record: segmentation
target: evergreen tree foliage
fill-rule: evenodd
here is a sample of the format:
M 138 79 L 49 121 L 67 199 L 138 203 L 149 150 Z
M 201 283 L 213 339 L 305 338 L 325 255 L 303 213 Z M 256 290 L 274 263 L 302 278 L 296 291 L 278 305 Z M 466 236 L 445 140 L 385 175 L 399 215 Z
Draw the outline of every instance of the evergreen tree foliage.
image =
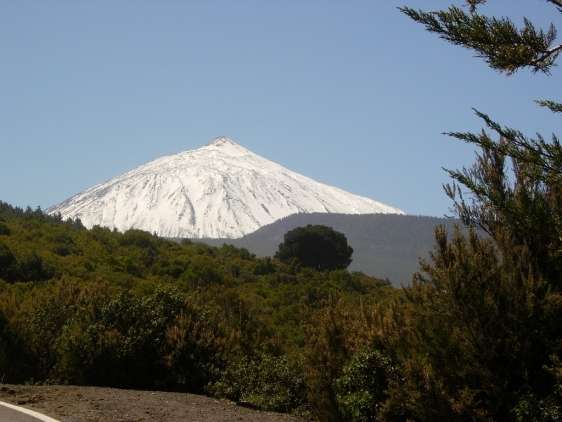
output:
M 556 421 L 562 419 L 562 343 L 559 336 L 562 331 L 562 148 L 557 135 L 548 140 L 541 136 L 527 137 L 518 130 L 501 125 L 485 114 L 475 111 L 487 127 L 481 133 L 459 132 L 448 133 L 452 137 L 478 146 L 479 152 L 472 167 L 448 172 L 454 181 L 444 188 L 452 199 L 458 215 L 466 224 L 485 231 L 489 237 L 479 237 L 474 230 L 467 236 L 457 232 L 451 240 L 443 229 L 436 232 L 437 245 L 429 261 L 423 263 L 412 287 L 405 290 L 405 299 L 400 305 L 390 307 L 384 324 L 380 325 L 382 347 L 391 350 L 399 363 L 400 377 L 390 379 L 387 399 L 378 416 L 391 420 L 525 420 Z M 511 73 L 523 67 L 549 72 L 562 47 L 553 46 L 556 33 L 553 27 L 546 31 L 537 30 L 528 19 L 521 30 L 506 18 L 485 17 L 476 12 L 483 1 L 471 1 L 469 13 L 455 6 L 441 12 L 424 12 L 405 7 L 402 11 L 448 41 L 473 49 L 487 60 L 491 68 Z M 539 101 L 541 105 L 559 114 L 562 105 L 553 101 Z M 556 0 L 549 3 L 560 6 Z
M 304 227 L 299 227 L 289 231 L 284 235 L 284 240 L 279 246 L 276 257 L 285 262 L 289 262 L 295 260 L 304 266 L 314 268 L 321 271 L 347 268 L 351 262 L 351 257 L 353 253 L 353 249 L 348 245 L 346 237 L 341 233 L 336 231 L 329 227 L 320 225 L 308 225 Z
M 525 18 L 522 26 L 518 27 L 511 19 L 504 17 L 489 17 L 478 12 L 478 7 L 485 4 L 488 0 L 468 0 L 466 4 L 470 10 L 466 11 L 457 6 L 451 6 L 445 10 L 430 12 L 414 9 L 410 7 L 401 7 L 400 10 L 415 21 L 424 25 L 428 31 L 436 33 L 442 38 L 454 44 L 463 46 L 472 50 L 480 57 L 484 58 L 489 65 L 496 70 L 510 74 L 522 68 L 529 67 L 534 71 L 549 73 L 559 55 L 562 51 L 562 44 L 555 44 L 557 32 L 555 26 L 551 24 L 548 29 L 540 29 L 529 20 Z M 562 2 L 558 0 L 545 0 L 555 7 L 555 12 L 562 13 Z
M 512 420 L 515 408 L 527 397 L 552 401 L 561 379 L 557 376 L 561 347 L 559 335 L 562 329 L 562 304 L 559 290 L 540 274 L 528 268 L 532 259 L 530 252 L 516 249 L 509 255 L 499 256 L 497 243 L 491 238 L 480 238 L 473 232 L 467 237 L 457 233 L 450 241 L 443 230 L 437 233 L 438 245 L 430 261 L 422 265 L 423 273 L 417 275 L 413 286 L 406 290 L 406 304 L 393 310 L 392 317 L 395 325 L 387 334 L 400 331 L 400 337 L 395 338 L 391 348 L 397 351 L 402 365 L 402 376 L 407 382 L 394 382 L 389 393 L 391 398 L 386 404 L 386 415 L 404 414 L 416 420 Z

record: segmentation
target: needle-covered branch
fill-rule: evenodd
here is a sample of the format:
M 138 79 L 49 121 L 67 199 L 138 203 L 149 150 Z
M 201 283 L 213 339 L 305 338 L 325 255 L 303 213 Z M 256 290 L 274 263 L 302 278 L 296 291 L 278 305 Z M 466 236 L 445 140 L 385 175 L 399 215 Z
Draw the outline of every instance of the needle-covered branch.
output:
M 548 0 L 546 1 L 558 7 L 558 8 L 562 13 L 562 0 Z
M 478 57 L 482 57 L 491 67 L 501 72 L 511 74 L 522 68 L 528 67 L 534 71 L 549 73 L 558 56 L 562 51 L 562 45 L 555 45 L 557 31 L 552 23 L 549 28 L 545 30 L 538 28 L 528 19 L 524 19 L 522 27 L 518 27 L 508 18 L 489 17 L 477 12 L 476 7 L 482 1 L 474 1 L 469 3 L 470 11 L 468 12 L 456 6 L 452 6 L 445 10 L 428 12 L 407 7 L 399 8 L 402 12 L 415 21 L 424 25 L 428 31 L 436 33 L 442 38 L 454 44 L 468 48 L 474 51 Z M 561 0 L 552 0 L 557 2 Z
M 538 100 L 537 102 L 540 106 L 545 107 L 556 113 L 562 113 L 562 103 L 554 102 L 556 101 L 546 100 Z

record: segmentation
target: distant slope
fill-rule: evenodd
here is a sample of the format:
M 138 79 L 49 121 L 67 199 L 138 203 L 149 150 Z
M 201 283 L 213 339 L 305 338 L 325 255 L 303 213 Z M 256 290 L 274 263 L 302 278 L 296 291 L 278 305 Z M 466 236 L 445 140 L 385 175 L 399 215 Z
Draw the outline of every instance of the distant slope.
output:
M 203 242 L 213 245 L 220 245 L 224 243 L 246 248 L 251 252 L 259 256 L 269 256 L 274 255 L 286 232 L 294 228 L 310 224 L 320 224 L 329 226 L 345 234 L 350 244 L 354 249 L 353 261 L 349 269 L 363 272 L 381 278 L 388 278 L 394 285 L 409 284 L 413 273 L 418 270 L 419 258 L 428 256 L 434 245 L 434 230 L 439 225 L 443 225 L 451 231 L 458 221 L 453 219 L 402 215 L 382 214 L 354 215 L 313 213 L 315 214 L 296 214 L 277 221 L 239 239 L 204 239 Z

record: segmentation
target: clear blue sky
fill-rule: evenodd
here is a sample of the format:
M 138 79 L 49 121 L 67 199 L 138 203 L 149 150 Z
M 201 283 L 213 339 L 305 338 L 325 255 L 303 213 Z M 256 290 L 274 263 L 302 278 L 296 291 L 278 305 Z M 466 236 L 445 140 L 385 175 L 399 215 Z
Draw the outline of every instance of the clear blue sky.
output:
M 135 1 L 7 0 L 0 2 L 0 199 L 14 204 L 46 207 L 158 156 L 198 147 L 217 135 L 227 135 L 257 153 L 318 180 L 394 205 L 414 214 L 444 215 L 451 206 L 440 185 L 448 180 L 440 167 L 454 168 L 472 163 L 472 149 L 439 134 L 447 130 L 479 129 L 481 123 L 470 113 L 473 105 L 501 120 L 530 132 L 561 133 L 562 120 L 533 105 L 535 98 L 562 99 L 562 69 L 556 68 L 551 77 L 523 72 L 509 78 L 493 72 L 466 50 L 446 44 L 400 14 L 395 7 L 404 3 L 431 9 L 450 4 L 444 1 L 302 0 L 201 0 Z M 543 23 L 561 18 L 544 0 L 495 0 L 488 9 L 520 19 L 524 14 Z

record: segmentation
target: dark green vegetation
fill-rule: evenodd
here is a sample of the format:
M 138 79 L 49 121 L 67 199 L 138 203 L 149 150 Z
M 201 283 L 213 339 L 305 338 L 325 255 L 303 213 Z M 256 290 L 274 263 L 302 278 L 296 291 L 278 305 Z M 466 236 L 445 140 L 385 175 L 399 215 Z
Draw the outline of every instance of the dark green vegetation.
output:
M 419 269 L 419 257 L 428 258 L 435 243 L 434 231 L 440 224 L 452 233 L 456 224 L 460 224 L 460 220 L 449 218 L 441 218 L 404 215 L 377 214 L 363 215 L 313 213 L 315 214 L 296 214 L 279 220 L 239 239 L 202 239 L 201 241 L 209 245 L 220 246 L 226 243 L 240 248 L 244 248 L 261 257 L 274 255 L 283 240 L 285 233 L 298 227 L 309 225 L 324 225 L 344 234 L 353 250 L 352 262 L 348 268 L 352 271 L 360 271 L 378 278 L 387 279 L 395 286 L 410 285 L 413 273 Z
M 286 263 L 290 263 L 294 261 L 306 267 L 317 269 L 318 271 L 343 269 L 347 268 L 351 262 L 351 257 L 353 253 L 353 249 L 348 245 L 346 237 L 341 233 L 334 230 L 330 227 L 319 225 L 308 225 L 303 227 L 299 227 L 289 231 L 285 234 L 283 242 L 279 246 L 275 257 Z
M 144 232 L 132 230 L 123 234 L 100 228 L 85 230 L 80 223 L 65 222 L 37 211 L 18 209 L 0 202 L 0 272 L 0 380 L 7 382 L 48 382 L 186 391 L 225 397 L 263 409 L 293 411 L 310 409 L 308 394 L 308 332 L 319 316 L 337 302 L 354 309 L 390 299 L 397 293 L 387 283 L 359 274 L 341 270 L 319 272 L 294 262 L 289 265 L 272 258 L 256 258 L 245 250 L 227 246 L 216 248 L 187 241 L 181 243 L 160 239 Z

